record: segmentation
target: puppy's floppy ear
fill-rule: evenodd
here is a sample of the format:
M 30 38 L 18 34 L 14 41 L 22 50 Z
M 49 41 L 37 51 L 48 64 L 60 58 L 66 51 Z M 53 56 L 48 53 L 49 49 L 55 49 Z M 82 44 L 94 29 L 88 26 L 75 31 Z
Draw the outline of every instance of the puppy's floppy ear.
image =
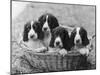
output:
M 57 18 L 55 16 L 51 15 L 51 17 L 50 15 L 48 19 L 50 20 L 48 20 L 50 25 L 51 29 L 53 29 L 59 26 L 59 24 Z
M 55 40 L 54 35 L 54 31 L 52 31 L 51 38 L 49 46 L 52 47 L 54 47 L 54 42 Z
M 28 41 L 28 33 L 31 28 L 31 27 L 30 23 L 26 23 L 24 27 L 23 36 L 23 40 L 24 42 Z
M 82 45 L 85 46 L 89 44 L 89 40 L 87 35 L 87 31 L 86 30 L 82 28 Z
M 75 44 L 74 45 L 74 40 L 76 33 L 76 29 L 74 29 L 71 33 L 70 38 L 69 42 L 70 40 L 70 45 L 72 48 Z
M 66 29 L 63 34 L 64 36 L 63 44 L 65 49 L 67 49 L 69 52 L 70 48 L 70 44 L 69 39 L 70 41 L 68 31 Z

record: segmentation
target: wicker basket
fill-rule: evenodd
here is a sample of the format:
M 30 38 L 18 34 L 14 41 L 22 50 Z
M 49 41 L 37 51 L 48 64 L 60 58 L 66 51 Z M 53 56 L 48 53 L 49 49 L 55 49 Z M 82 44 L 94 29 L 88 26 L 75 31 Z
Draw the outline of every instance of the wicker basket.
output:
M 66 71 L 71 70 L 69 71 L 74 70 L 86 69 L 87 67 L 87 63 L 86 65 L 87 61 L 87 60 L 86 56 L 80 55 L 79 53 L 73 52 L 69 52 L 68 55 L 64 56 L 64 57 L 58 54 L 52 53 L 38 53 L 26 52 L 26 54 L 24 55 L 26 55 L 28 60 L 30 61 L 32 65 L 34 64 L 33 61 L 37 62 L 36 61 L 39 63 L 38 67 L 39 67 L 44 70 L 41 72 L 51 72 L 62 71 Z M 41 64 L 41 68 L 40 66 Z M 38 72 L 37 70 L 36 72 Z

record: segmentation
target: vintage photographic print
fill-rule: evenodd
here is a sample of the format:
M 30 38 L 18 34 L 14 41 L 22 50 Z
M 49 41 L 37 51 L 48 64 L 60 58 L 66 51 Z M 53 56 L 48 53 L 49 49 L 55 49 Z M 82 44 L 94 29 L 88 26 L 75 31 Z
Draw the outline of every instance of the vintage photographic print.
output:
M 72 71 L 85 70 L 91 70 L 96 69 L 96 6 L 94 5 L 89 5 L 73 4 L 59 3 L 39 2 L 31 1 L 27 1 L 13 0 L 15 1 L 11 1 L 11 73 L 12 75 L 27 74 L 41 73 L 52 72 Z

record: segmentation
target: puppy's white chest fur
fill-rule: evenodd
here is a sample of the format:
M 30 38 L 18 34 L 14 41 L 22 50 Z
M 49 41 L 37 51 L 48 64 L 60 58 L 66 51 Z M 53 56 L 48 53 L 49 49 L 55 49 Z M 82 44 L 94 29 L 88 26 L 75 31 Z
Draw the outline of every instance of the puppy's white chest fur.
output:
M 45 37 L 43 41 L 45 47 L 48 47 L 50 43 L 51 37 L 51 33 L 47 33 L 46 35 L 45 33 Z
M 31 50 L 35 50 L 35 49 L 43 47 L 43 43 L 39 40 L 34 41 L 30 40 L 28 42 L 24 42 L 24 43 L 27 47 L 27 48 Z

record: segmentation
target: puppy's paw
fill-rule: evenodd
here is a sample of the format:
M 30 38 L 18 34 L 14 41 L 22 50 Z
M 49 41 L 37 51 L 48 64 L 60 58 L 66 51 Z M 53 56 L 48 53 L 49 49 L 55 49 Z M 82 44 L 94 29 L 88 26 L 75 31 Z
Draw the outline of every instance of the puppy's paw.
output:
M 80 54 L 88 56 L 89 54 L 89 49 L 87 48 L 83 48 L 79 50 Z
M 62 49 L 59 51 L 59 54 L 63 56 L 64 58 L 65 54 L 66 56 L 68 52 L 66 51 L 68 50 Z

